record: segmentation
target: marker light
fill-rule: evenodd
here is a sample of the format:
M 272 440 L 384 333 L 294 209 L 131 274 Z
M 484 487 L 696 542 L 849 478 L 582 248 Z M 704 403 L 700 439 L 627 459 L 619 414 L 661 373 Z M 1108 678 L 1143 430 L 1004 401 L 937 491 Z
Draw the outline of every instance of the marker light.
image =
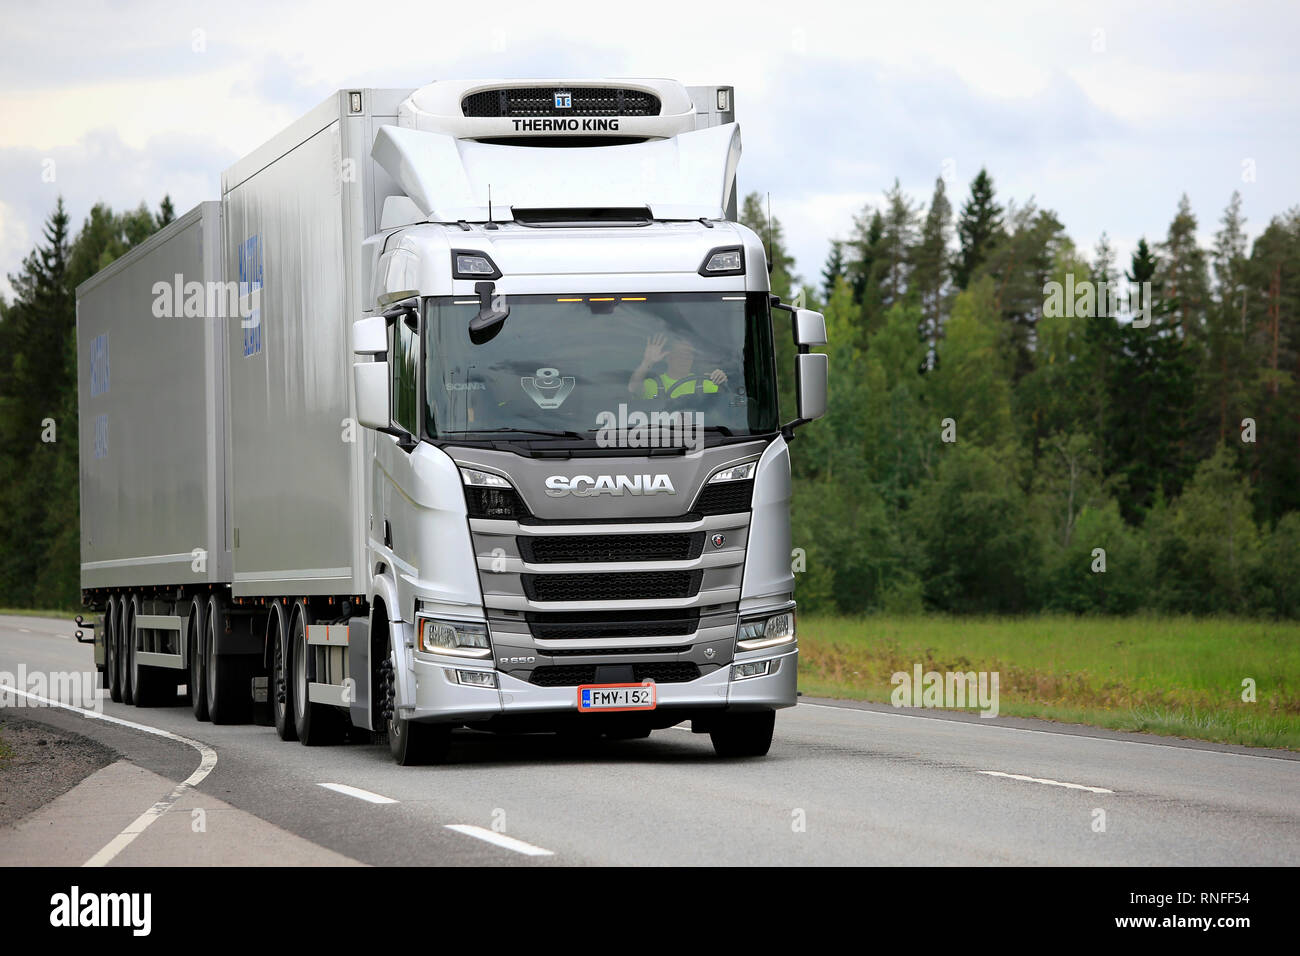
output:
M 737 246 L 718 248 L 710 251 L 699 270 L 700 274 L 706 276 L 737 275 L 745 273 L 743 248 Z
M 500 278 L 502 274 L 490 257 L 481 252 L 469 250 L 452 250 L 452 273 L 454 279 L 495 279 Z

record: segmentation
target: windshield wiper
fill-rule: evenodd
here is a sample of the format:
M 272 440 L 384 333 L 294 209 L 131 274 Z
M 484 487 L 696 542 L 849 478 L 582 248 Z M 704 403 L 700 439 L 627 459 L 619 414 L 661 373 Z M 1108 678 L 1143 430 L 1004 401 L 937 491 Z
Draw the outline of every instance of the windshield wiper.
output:
M 453 430 L 445 431 L 444 434 L 468 435 L 500 435 L 505 434 L 532 435 L 544 437 L 568 438 L 582 440 L 590 437 L 574 431 L 530 428 L 500 427 L 499 428 L 466 430 Z

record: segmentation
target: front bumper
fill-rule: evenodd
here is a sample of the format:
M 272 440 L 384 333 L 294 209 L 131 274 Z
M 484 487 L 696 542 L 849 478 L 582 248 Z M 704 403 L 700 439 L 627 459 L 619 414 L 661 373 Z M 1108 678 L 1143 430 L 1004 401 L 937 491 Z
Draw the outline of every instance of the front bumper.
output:
M 402 718 L 435 722 L 472 722 L 500 716 L 552 716 L 565 713 L 577 713 L 577 686 L 542 687 L 515 678 L 477 660 L 415 659 L 415 706 L 398 708 Z M 736 681 L 730 680 L 731 665 L 724 665 L 690 682 L 656 684 L 658 715 L 665 711 L 682 710 L 684 720 L 698 711 L 779 709 L 796 705 L 798 643 L 774 648 L 770 654 L 745 654 L 744 661 L 771 659 L 773 671 L 765 676 Z M 459 684 L 454 673 L 457 669 L 495 672 L 499 687 L 485 688 Z

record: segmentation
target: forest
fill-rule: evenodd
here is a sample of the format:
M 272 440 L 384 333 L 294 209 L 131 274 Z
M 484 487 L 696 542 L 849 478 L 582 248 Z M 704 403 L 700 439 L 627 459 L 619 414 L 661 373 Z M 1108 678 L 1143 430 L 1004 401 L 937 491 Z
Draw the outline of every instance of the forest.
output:
M 816 276 L 801 276 L 759 192 L 745 197 L 741 220 L 769 242 L 773 292 L 825 312 L 830 337 L 831 400 L 827 417 L 795 433 L 794 563 L 800 607 L 814 612 L 916 614 L 1138 613 L 1300 618 L 1300 206 L 1276 216 L 1249 241 L 1239 193 L 1230 196 L 1206 248 L 1188 198 L 1121 263 L 1105 234 L 1081 250 L 1053 211 L 998 195 L 992 177 L 982 169 L 959 202 L 949 197 L 942 177 L 925 204 L 893 184 L 880 203 L 861 209 Z M 14 294 L 0 308 L 0 607 L 76 608 L 79 604 L 75 287 L 175 217 L 167 198 L 158 207 L 119 212 L 97 204 L 75 233 L 61 200 L 48 217 L 41 240 L 10 279 Z M 779 311 L 776 320 L 783 417 L 793 419 L 793 343 Z M 1108 308 L 1102 285 L 1150 290 L 1142 318 Z

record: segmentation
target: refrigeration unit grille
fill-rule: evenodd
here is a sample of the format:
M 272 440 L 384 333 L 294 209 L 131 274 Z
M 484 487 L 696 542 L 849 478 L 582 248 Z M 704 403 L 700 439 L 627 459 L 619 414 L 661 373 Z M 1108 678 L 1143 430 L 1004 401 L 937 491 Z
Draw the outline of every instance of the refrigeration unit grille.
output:
M 462 101 L 462 113 L 467 117 L 659 116 L 662 102 L 655 94 L 636 89 L 593 87 L 517 87 L 483 90 L 465 96 Z M 558 105 L 567 102 L 568 106 Z

